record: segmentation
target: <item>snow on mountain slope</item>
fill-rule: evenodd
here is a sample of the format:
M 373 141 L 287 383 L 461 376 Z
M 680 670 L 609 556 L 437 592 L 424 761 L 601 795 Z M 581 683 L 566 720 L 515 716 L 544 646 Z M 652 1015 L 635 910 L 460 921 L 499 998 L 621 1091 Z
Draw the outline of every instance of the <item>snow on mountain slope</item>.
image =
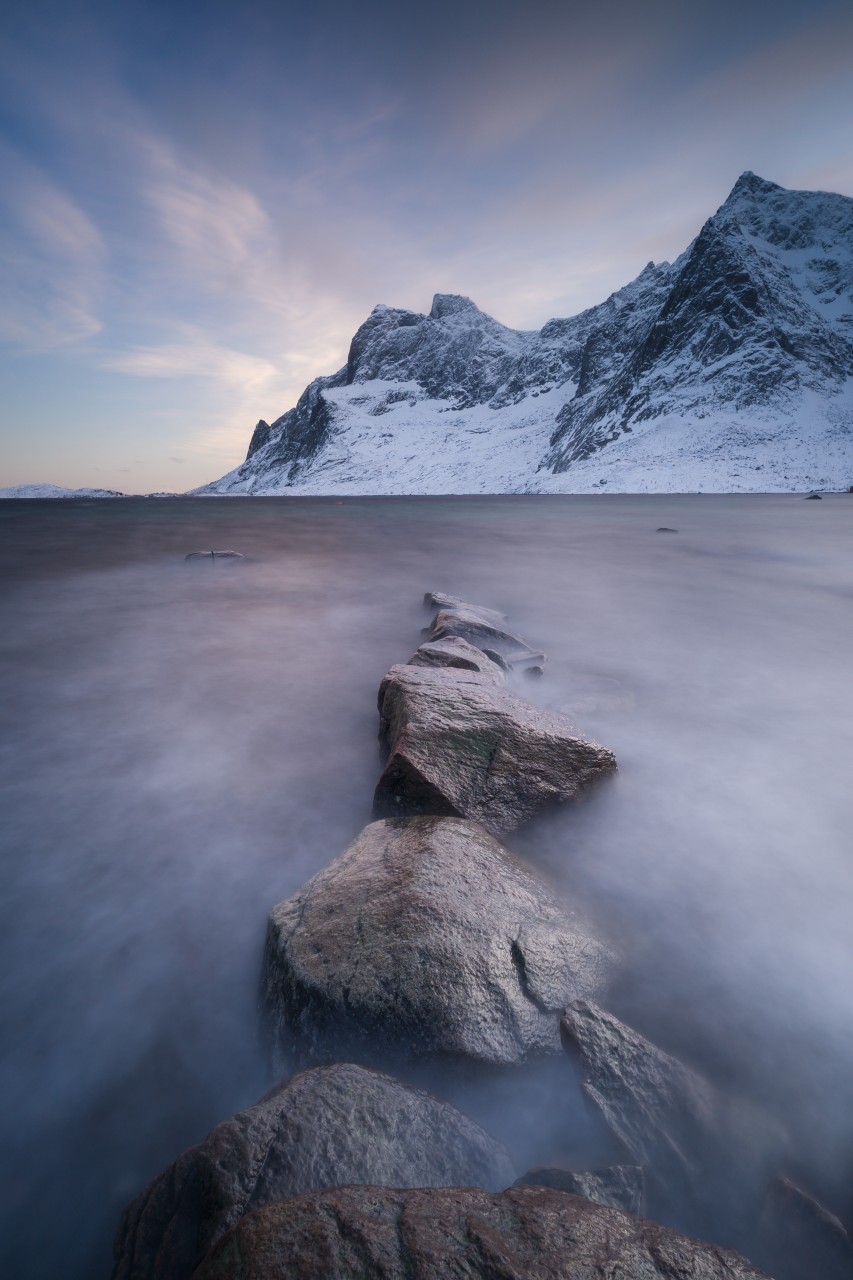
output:
M 743 491 L 846 487 L 853 481 L 853 200 L 834 194 L 788 191 L 747 172 L 675 264 L 649 264 L 635 280 L 599 305 L 569 319 L 549 321 L 540 331 L 518 332 L 502 326 L 464 297 L 437 294 L 429 316 L 378 305 L 355 335 L 345 367 L 310 384 L 294 408 L 272 424 L 258 423 L 245 462 L 202 493 L 451 493 L 717 490 Z
M 78 498 L 107 498 L 122 497 L 127 496 L 120 492 L 111 490 L 86 488 L 71 490 L 47 483 L 37 483 L 4 488 L 0 488 L 0 499 L 55 499 Z

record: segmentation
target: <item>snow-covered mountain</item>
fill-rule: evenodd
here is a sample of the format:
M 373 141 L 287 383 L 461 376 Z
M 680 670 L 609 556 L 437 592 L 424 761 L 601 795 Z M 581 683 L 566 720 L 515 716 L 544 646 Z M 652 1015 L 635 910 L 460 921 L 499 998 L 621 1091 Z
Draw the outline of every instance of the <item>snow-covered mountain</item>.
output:
M 519 332 L 504 327 L 462 296 L 436 294 L 429 316 L 378 305 L 354 336 L 345 367 L 311 383 L 295 406 L 272 424 L 258 422 L 244 464 L 199 492 L 230 494 L 584 492 L 599 491 L 748 491 L 846 487 L 853 482 L 853 199 L 834 194 L 789 191 L 747 172 L 676 263 L 649 264 L 636 279 L 602 303 L 572 318 L 551 320 L 539 331 Z

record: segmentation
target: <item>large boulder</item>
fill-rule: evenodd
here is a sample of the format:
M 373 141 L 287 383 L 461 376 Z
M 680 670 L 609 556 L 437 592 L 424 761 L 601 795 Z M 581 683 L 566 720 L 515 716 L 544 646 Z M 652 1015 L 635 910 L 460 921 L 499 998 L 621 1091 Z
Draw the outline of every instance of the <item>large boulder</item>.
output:
M 424 596 L 424 605 L 428 608 L 439 610 L 461 610 L 476 615 L 482 621 L 495 626 L 500 626 L 507 621 L 507 616 L 495 610 L 471 604 L 462 600 L 462 599 L 446 593 L 427 591 Z
M 231 1117 L 157 1178 L 126 1208 L 116 1243 L 115 1280 L 182 1280 L 189 1277 L 199 1259 L 248 1211 L 313 1190 L 358 1182 L 395 1187 L 472 1184 L 492 1189 L 504 1187 L 514 1174 L 506 1151 L 454 1107 L 377 1072 L 350 1064 L 338 1064 L 301 1073 L 276 1089 L 256 1105 Z
M 474 671 L 401 665 L 392 667 L 380 687 L 380 735 L 389 743 L 389 758 L 375 790 L 374 803 L 377 817 L 423 813 L 474 818 L 496 834 L 516 829 L 547 804 L 571 800 L 616 769 L 615 757 L 608 749 L 582 735 L 566 717 L 530 704 L 494 684 L 490 676 Z
M 577 1171 L 556 1167 L 538 1167 L 530 1169 L 515 1182 L 514 1186 L 539 1185 L 585 1197 L 597 1204 L 619 1209 L 636 1214 L 642 1214 L 644 1206 L 644 1175 L 641 1167 L 632 1165 L 618 1165 L 602 1169 Z
M 420 646 L 409 660 L 409 665 L 437 668 L 445 667 L 473 671 L 489 676 L 492 683 L 502 686 L 506 684 L 503 669 L 480 649 L 457 637 L 448 637 L 441 640 L 427 642 Z
M 752 1105 L 719 1090 L 703 1077 L 588 1000 L 578 1000 L 566 1008 L 560 1025 L 565 1047 L 580 1066 L 582 1091 L 630 1156 L 646 1170 L 650 1209 L 654 1214 L 672 1213 L 692 1230 L 706 1229 L 710 1211 L 740 1238 L 753 1239 L 758 1197 L 766 1179 L 766 1167 L 778 1159 L 785 1139 L 778 1127 Z
M 612 956 L 536 876 L 477 824 L 460 819 L 421 817 L 371 823 L 344 853 L 271 913 L 267 938 L 264 989 L 273 1043 L 279 1054 L 300 1064 L 342 1057 L 393 1062 L 440 1055 L 479 1063 L 511 1064 L 560 1051 L 559 1012 L 566 998 L 603 992 Z
M 550 1189 L 530 1185 L 495 1194 L 466 1188 L 394 1191 L 368 1187 L 350 1187 L 305 1196 L 247 1215 L 198 1268 L 193 1280 L 363 1280 L 366 1276 L 388 1280 L 443 1280 L 453 1276 L 469 1280 L 705 1280 L 767 1280 L 766 1276 L 733 1251 L 689 1239 L 653 1222 Z

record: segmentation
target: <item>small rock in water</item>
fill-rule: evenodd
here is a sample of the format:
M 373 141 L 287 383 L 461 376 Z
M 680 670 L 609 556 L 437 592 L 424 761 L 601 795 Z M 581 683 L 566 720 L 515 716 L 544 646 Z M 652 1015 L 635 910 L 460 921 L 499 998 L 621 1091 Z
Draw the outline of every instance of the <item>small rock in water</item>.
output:
M 301 1073 L 268 1094 L 261 1102 L 218 1125 L 199 1146 L 189 1150 L 150 1184 L 125 1210 L 117 1241 L 114 1280 L 188 1280 L 199 1260 L 248 1212 L 268 1204 L 332 1186 L 362 1183 L 397 1187 L 471 1184 L 493 1189 L 503 1188 L 514 1174 L 506 1150 L 453 1106 L 378 1072 L 345 1062 Z
M 430 641 L 452 636 L 459 636 L 479 648 L 486 646 L 502 654 L 509 662 L 533 656 L 541 658 L 520 638 L 506 631 L 498 621 L 493 621 L 484 615 L 488 612 L 467 605 L 449 609 L 439 610 L 428 633 Z
M 822 495 L 816 493 L 812 493 L 806 496 L 808 497 L 804 500 L 822 500 Z
M 367 1276 L 389 1280 L 462 1280 L 622 1280 L 769 1280 L 735 1251 L 690 1239 L 656 1223 L 541 1186 L 516 1187 L 497 1194 L 464 1187 L 398 1190 L 359 1186 L 314 1193 L 248 1214 L 202 1263 L 192 1280 L 364 1280 Z
M 479 821 L 495 834 L 514 830 L 549 803 L 568 801 L 616 770 L 616 759 L 608 749 L 580 734 L 568 718 L 535 706 L 494 685 L 490 677 L 475 671 L 404 666 L 393 666 L 379 687 L 380 734 L 389 744 L 389 758 L 374 794 L 376 816 L 403 816 L 419 813 L 463 816 Z
M 441 1056 L 487 1064 L 511 1064 L 560 1052 L 559 1013 L 566 992 L 604 992 L 614 957 L 550 891 L 548 887 L 478 824 L 455 818 L 421 817 L 371 823 L 345 852 L 270 914 L 265 961 L 264 996 L 275 1053 L 294 1055 L 299 1064 L 341 1057 L 391 1062 Z
M 514 1182 L 513 1186 L 538 1185 L 585 1197 L 595 1203 L 635 1214 L 642 1214 L 644 1201 L 644 1174 L 641 1166 L 627 1165 L 617 1165 L 608 1168 L 588 1171 L 573 1171 L 561 1168 L 539 1167 L 531 1169 Z
M 215 562 L 219 561 L 228 562 L 242 561 L 246 558 L 243 554 L 233 550 L 223 550 L 221 551 L 197 551 L 190 553 L 185 556 L 185 561 L 208 561 Z
M 676 533 L 679 531 L 674 528 L 661 526 L 657 528 L 656 532 L 671 533 Z
M 544 667 L 538 663 L 524 668 L 524 674 L 529 677 L 540 678 L 544 675 Z

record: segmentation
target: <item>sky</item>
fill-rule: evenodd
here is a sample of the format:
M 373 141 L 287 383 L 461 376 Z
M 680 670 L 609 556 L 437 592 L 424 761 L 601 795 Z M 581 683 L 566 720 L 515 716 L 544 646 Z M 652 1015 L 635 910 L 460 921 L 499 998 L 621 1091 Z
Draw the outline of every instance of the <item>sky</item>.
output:
M 787 187 L 853 192 L 853 9 L 848 0 L 601 0 L 597 3 L 489 0 L 254 2 L 175 0 L 7 0 L 0 28 L 0 486 L 40 482 L 137 492 L 182 491 L 216 478 L 243 460 L 255 421 L 284 413 L 311 379 L 342 367 L 352 335 L 377 302 L 427 312 L 434 292 L 464 293 L 506 325 L 530 329 L 602 301 L 652 261 L 675 258 L 747 168 Z

